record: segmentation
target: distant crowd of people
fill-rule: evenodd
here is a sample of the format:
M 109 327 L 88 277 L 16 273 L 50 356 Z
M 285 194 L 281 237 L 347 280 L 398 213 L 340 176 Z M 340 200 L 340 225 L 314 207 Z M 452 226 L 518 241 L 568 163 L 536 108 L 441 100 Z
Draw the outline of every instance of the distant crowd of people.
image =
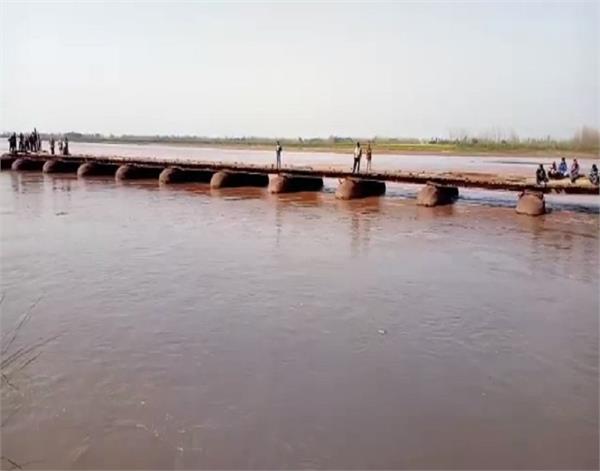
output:
M 14 154 L 21 153 L 35 153 L 42 152 L 42 140 L 40 135 L 34 127 L 33 133 L 25 134 L 21 133 L 17 134 L 13 132 L 8 138 L 9 146 L 9 151 Z M 58 151 L 60 155 L 69 155 L 69 142 L 66 136 L 62 139 L 59 139 L 58 144 Z M 50 151 L 51 155 L 55 155 L 55 147 L 56 143 L 54 136 L 50 136 L 49 143 Z
M 536 172 L 536 181 L 538 185 L 547 183 L 550 179 L 557 180 L 569 178 L 572 183 L 583 176 L 581 173 L 580 166 L 576 158 L 574 159 L 569 169 L 564 156 L 557 167 L 556 162 L 552 163 L 550 168 L 547 173 L 542 163 L 540 164 Z M 600 185 L 600 178 L 596 164 L 592 164 L 588 178 L 593 185 Z
M 34 131 L 28 134 L 19 133 L 19 135 L 13 132 L 8 138 L 9 144 L 9 149 L 11 153 L 15 153 L 20 152 L 24 153 L 27 152 L 39 152 L 41 149 L 41 137 L 36 128 Z

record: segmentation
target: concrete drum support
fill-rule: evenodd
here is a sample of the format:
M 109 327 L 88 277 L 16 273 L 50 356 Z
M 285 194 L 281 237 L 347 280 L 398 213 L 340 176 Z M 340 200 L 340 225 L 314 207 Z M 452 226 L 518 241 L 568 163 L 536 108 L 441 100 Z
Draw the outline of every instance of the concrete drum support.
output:
M 45 173 L 77 173 L 79 165 L 77 162 L 71 162 L 60 160 L 56 160 L 52 159 L 48 160 L 44 163 L 42 171 Z
M 184 183 L 191 182 L 196 182 L 209 183 L 212 177 L 214 172 L 207 170 L 194 170 L 182 169 L 178 167 L 167 167 L 159 174 L 159 183 L 164 184 Z
M 271 175 L 269 183 L 268 191 L 273 194 L 294 192 L 311 191 L 320 191 L 323 187 L 323 179 L 319 177 L 309 177 L 279 174 L 275 175 Z
M 458 199 L 459 193 L 458 188 L 453 186 L 438 185 L 438 184 L 429 183 L 421 189 L 417 196 L 417 205 L 431 207 L 441 205 L 452 204 Z
M 37 171 L 42 170 L 44 164 L 44 160 L 38 160 L 23 158 L 17 158 L 11 165 L 11 169 L 15 171 Z
M 241 187 L 245 186 L 256 187 L 266 187 L 269 183 L 269 177 L 265 174 L 240 172 L 229 172 L 219 171 L 213 175 L 210 181 L 210 188 L 217 189 L 229 187 Z
M 85 162 L 78 167 L 77 173 L 78 177 L 105 176 L 110 176 L 114 175 L 118 167 L 117 165 L 111 164 L 102 164 L 94 162 Z
M 516 208 L 516 213 L 531 216 L 539 216 L 546 213 L 545 200 L 542 192 L 525 191 L 519 195 L 519 197 Z
M 137 165 L 124 164 L 120 166 L 117 170 L 115 174 L 115 179 L 119 181 L 125 180 L 140 179 L 145 179 L 158 178 L 162 170 L 161 168 L 157 167 L 152 167 Z
M 339 185 L 336 191 L 335 196 L 336 198 L 345 200 L 368 197 L 371 196 L 380 196 L 385 194 L 386 188 L 385 182 L 373 180 L 369 180 L 353 178 L 345 178 Z

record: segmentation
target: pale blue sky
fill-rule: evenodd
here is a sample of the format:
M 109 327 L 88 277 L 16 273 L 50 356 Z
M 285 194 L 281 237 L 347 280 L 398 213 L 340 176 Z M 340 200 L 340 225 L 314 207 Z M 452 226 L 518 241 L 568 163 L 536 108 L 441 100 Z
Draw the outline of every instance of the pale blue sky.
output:
M 474 135 L 498 129 L 506 133 L 513 130 L 521 136 L 569 136 L 581 125 L 599 126 L 599 2 L 540 2 L 314 3 L 278 4 L 129 2 L 30 3 L 1 1 L 0 131 L 36 128 L 44 131 L 231 136 L 249 135 L 303 137 L 332 135 L 417 137 L 444 136 L 464 130 Z

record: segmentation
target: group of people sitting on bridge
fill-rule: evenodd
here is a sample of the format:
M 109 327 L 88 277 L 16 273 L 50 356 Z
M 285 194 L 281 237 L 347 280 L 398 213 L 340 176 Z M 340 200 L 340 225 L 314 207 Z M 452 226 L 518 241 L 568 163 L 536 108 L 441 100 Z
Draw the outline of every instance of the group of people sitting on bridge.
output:
M 573 159 L 570 169 L 567 165 L 565 158 L 563 156 L 557 168 L 556 162 L 552 163 L 547 173 L 542 163 L 540 164 L 536 172 L 536 182 L 538 185 L 547 183 L 550 179 L 554 180 L 558 180 L 566 178 L 570 179 L 572 183 L 583 176 L 580 172 L 580 166 L 577 159 Z M 588 178 L 593 185 L 599 185 L 600 179 L 597 166 L 596 164 L 592 164 Z
M 42 152 L 42 141 L 41 136 L 34 127 L 34 132 L 27 134 L 19 133 L 19 135 L 13 132 L 8 138 L 9 146 L 9 151 L 11 154 L 24 153 L 33 153 Z M 58 150 L 60 155 L 69 155 L 69 142 L 66 136 L 58 141 Z M 49 140 L 50 151 L 51 155 L 55 155 L 55 141 L 54 136 L 51 136 Z

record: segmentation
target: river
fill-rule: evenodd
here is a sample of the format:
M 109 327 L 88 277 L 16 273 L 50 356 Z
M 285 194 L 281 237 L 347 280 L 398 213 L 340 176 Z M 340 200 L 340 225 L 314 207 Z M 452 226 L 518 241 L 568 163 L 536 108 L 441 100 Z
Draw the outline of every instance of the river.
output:
M 22 370 L 9 372 L 11 385 L 2 384 L 2 456 L 27 469 L 172 468 L 250 469 L 301 468 L 353 469 L 598 468 L 599 221 L 596 198 L 556 203 L 554 212 L 537 219 L 514 214 L 514 194 L 468 193 L 452 207 L 417 208 L 408 187 L 393 186 L 388 197 L 351 201 L 335 200 L 331 183 L 322 194 L 270 195 L 262 189 L 211 190 L 202 184 L 164 187 L 153 181 L 116 183 L 111 178 L 78 179 L 73 176 L 4 172 L 0 174 L 2 328 L 4 355 L 47 341 L 21 360 Z M 30 316 L 10 342 L 20 319 Z

